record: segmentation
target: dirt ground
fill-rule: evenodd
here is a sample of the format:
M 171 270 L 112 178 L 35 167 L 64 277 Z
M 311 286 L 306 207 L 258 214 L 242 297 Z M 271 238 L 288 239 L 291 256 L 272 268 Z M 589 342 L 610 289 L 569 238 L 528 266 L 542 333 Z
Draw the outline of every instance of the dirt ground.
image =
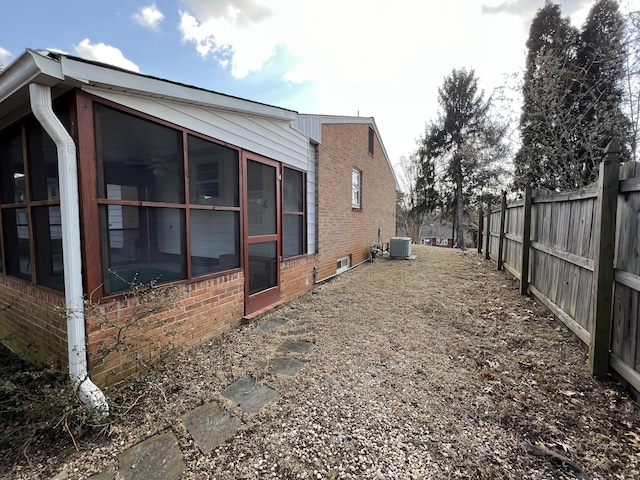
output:
M 0 478 L 84 478 L 116 464 L 119 453 L 151 435 L 170 429 L 178 438 L 189 471 L 184 478 L 249 479 L 253 478 L 470 479 L 640 479 L 640 409 L 618 382 L 594 380 L 586 370 L 586 351 L 566 329 L 530 299 L 519 295 L 517 282 L 473 252 L 414 246 L 415 261 L 380 259 L 345 273 L 260 320 L 281 316 L 287 321 L 271 333 L 258 332 L 255 325 L 243 326 L 206 345 L 180 353 L 150 377 L 106 391 L 115 406 L 111 424 L 75 436 L 75 448 L 62 423 L 26 444 L 0 451 Z M 231 439 L 205 456 L 197 449 L 179 416 L 209 401 L 217 401 L 243 420 L 245 426 Z M 246 373 L 277 390 L 281 398 L 254 414 L 245 413 L 219 395 L 222 389 Z M 296 355 L 307 363 L 295 377 L 270 374 L 269 361 L 279 355 L 278 345 L 291 338 L 314 342 L 314 353 Z M 3 415 L 0 431 L 15 427 L 16 419 Z

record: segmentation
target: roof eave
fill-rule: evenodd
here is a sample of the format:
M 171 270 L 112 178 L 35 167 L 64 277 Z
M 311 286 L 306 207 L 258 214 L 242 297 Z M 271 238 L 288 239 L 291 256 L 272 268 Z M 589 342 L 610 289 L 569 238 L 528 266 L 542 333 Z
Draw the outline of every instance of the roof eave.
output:
M 293 121 L 297 116 L 297 112 L 292 111 L 214 92 L 132 72 L 77 60 L 73 58 L 62 56 L 61 61 L 63 74 L 68 78 L 72 78 L 81 83 L 99 88 L 150 97 L 230 111 L 271 118 L 286 121 Z
M 65 79 L 59 62 L 54 59 L 46 57 L 34 50 L 27 49 L 19 56 L 0 72 L 0 110 L 0 127 L 12 122 L 29 111 L 29 84 L 34 82 L 51 87 L 60 86 Z

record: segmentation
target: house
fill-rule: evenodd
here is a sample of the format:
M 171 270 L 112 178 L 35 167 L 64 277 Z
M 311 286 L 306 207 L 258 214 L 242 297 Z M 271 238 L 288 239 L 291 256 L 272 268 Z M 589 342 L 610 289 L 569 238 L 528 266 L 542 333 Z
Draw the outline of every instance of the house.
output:
M 338 274 L 369 259 L 371 244 L 388 243 L 390 238 L 395 236 L 395 202 L 398 186 L 395 175 L 374 119 L 362 117 L 312 115 L 299 115 L 295 125 L 303 132 L 308 135 L 316 146 L 316 180 L 319 186 L 317 199 L 318 213 L 318 239 L 316 279 L 323 280 Z
M 427 219 L 427 221 L 422 226 L 420 232 L 420 244 L 434 246 L 449 248 L 454 248 L 453 226 L 452 223 L 444 220 L 443 219 L 441 214 L 436 214 Z
M 98 387 L 137 373 L 140 361 L 152 357 L 160 344 L 191 345 L 206 341 L 240 322 L 304 293 L 328 273 L 336 273 L 340 254 L 346 267 L 365 260 L 371 241 L 387 241 L 393 235 L 395 196 L 395 185 L 388 161 L 373 119 L 356 119 L 335 131 L 330 121 L 312 138 L 306 131 L 297 112 L 189 86 L 58 53 L 27 50 L 0 73 L 0 341 L 32 361 L 68 363 L 71 376 L 90 397 Z M 138 306 L 129 296 L 132 285 L 148 282 L 180 288 L 180 295 L 169 307 L 153 314 L 134 336 L 126 351 L 104 348 L 105 344 L 121 338 L 124 320 L 135 317 Z M 83 302 L 87 299 L 101 308 L 87 310 Z

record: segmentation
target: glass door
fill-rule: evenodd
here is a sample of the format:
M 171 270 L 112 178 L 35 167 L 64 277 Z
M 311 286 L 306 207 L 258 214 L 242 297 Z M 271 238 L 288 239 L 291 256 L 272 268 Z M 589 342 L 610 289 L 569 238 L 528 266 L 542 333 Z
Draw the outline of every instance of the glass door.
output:
M 280 297 L 280 219 L 280 199 L 278 186 L 280 178 L 279 163 L 250 155 L 247 155 L 245 166 L 246 243 L 245 254 L 245 314 L 249 314 L 268 306 L 278 301 Z

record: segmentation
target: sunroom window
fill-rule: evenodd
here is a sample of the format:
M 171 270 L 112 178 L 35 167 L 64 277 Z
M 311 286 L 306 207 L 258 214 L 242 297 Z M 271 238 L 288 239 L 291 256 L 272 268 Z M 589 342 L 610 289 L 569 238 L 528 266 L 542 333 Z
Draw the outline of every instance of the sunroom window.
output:
M 64 290 L 64 279 L 62 249 L 62 233 L 60 215 L 57 147 L 34 117 L 30 116 L 0 132 L 0 182 L 2 193 L 0 200 L 0 272 L 60 291 Z M 55 112 L 66 128 L 70 129 L 70 117 L 68 104 L 63 101 L 55 105 Z
M 299 171 L 284 167 L 283 197 L 284 213 L 283 219 L 284 227 L 284 258 L 305 254 L 305 203 L 304 194 L 305 190 L 304 173 Z
M 109 294 L 127 290 L 133 284 L 154 282 L 163 283 L 187 278 L 184 208 L 171 208 L 184 206 L 184 193 L 182 141 L 181 133 L 168 127 L 97 104 L 95 109 L 98 168 L 100 182 L 99 189 L 102 198 L 100 207 L 101 223 L 103 227 L 103 271 L 105 293 Z
M 172 282 L 240 267 L 239 154 L 237 150 L 179 131 L 164 125 L 101 105 L 96 103 L 95 112 L 96 137 L 102 233 L 104 290 L 106 295 L 126 291 L 132 284 Z M 186 165 L 183 150 L 183 139 L 186 139 Z M 190 175 L 185 177 L 185 166 Z
M 191 261 L 192 275 L 197 276 L 240 267 L 240 211 L 239 188 L 239 151 L 192 135 L 187 135 L 188 149 L 190 217 Z

